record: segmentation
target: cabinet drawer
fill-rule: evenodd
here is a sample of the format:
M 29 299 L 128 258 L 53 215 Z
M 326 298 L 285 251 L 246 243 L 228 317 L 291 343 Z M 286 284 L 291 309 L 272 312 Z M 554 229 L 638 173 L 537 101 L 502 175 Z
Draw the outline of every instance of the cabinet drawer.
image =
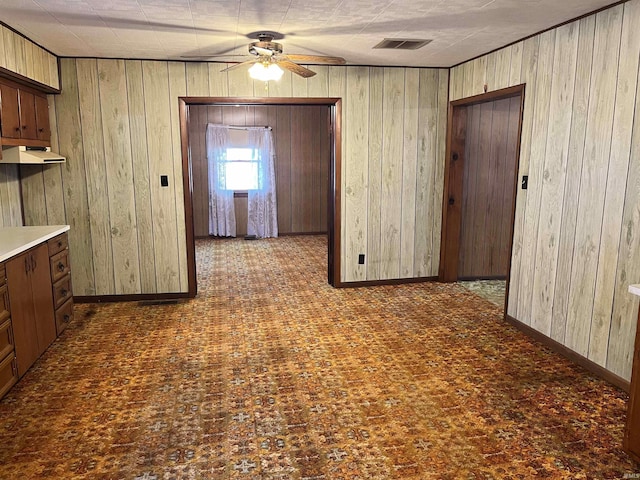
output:
M 2 285 L 6 283 L 6 272 L 5 265 L 4 263 L 0 263 L 0 285 Z
M 0 363 L 0 398 L 2 398 L 7 391 L 16 383 L 18 379 L 17 372 L 17 368 L 15 362 L 15 355 L 10 355 Z
M 55 282 L 69 273 L 70 269 L 68 257 L 68 250 L 64 250 L 56 254 L 50 258 L 51 272 L 52 281 Z
M 73 300 L 69 299 L 65 304 L 56 311 L 56 324 L 57 334 L 60 335 L 61 333 L 73 319 Z
M 8 319 L 0 325 L 0 359 L 4 359 L 11 352 L 13 357 L 14 348 L 14 344 L 12 331 L 11 326 L 11 321 Z
M 67 300 L 72 296 L 71 276 L 69 274 L 54 283 L 53 288 L 53 292 L 54 308 L 58 308 Z
M 49 256 L 52 256 L 68 248 L 68 237 L 66 233 L 57 236 L 47 241 L 48 246 Z
M 0 286 L 0 323 L 9 318 L 10 314 L 8 288 L 5 283 L 4 285 Z

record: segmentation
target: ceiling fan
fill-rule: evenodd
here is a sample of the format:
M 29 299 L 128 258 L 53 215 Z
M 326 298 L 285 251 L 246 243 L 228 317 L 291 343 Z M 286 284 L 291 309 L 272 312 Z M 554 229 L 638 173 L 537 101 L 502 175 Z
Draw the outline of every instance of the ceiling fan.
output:
M 344 65 L 346 62 L 344 58 L 339 57 L 316 55 L 294 54 L 284 54 L 282 44 L 273 41 L 275 35 L 272 33 L 257 33 L 257 41 L 253 42 L 248 45 L 249 55 L 254 57 L 224 69 L 222 71 L 228 71 L 248 65 L 259 64 L 264 69 L 269 69 L 272 65 L 276 65 L 281 68 L 292 72 L 305 78 L 314 76 L 316 73 L 309 69 L 298 64 L 300 62 L 315 64 L 338 65 Z M 192 56 L 188 58 L 212 58 L 216 55 L 210 56 Z

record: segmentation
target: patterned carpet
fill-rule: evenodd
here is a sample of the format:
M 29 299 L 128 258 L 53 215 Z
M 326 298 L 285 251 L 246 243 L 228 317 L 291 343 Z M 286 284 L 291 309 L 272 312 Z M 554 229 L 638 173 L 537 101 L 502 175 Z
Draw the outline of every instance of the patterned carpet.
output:
M 337 290 L 326 285 L 326 240 L 322 237 L 289 237 L 273 240 L 219 240 L 198 242 L 199 295 L 194 301 L 165 305 L 127 303 L 77 306 L 76 319 L 12 391 L 0 403 L 0 479 L 305 479 L 558 479 L 633 478 L 640 470 L 621 450 L 627 395 L 539 346 L 502 321 L 498 307 L 458 285 L 433 283 Z
M 506 282 L 503 280 L 473 280 L 471 281 L 459 281 L 458 283 L 467 289 L 504 309 Z

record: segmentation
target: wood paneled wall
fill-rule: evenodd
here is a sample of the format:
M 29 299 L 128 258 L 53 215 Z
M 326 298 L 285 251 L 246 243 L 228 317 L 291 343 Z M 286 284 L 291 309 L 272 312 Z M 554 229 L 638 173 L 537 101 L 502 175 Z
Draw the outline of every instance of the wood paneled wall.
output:
M 0 227 L 22 226 L 22 211 L 20 199 L 20 183 L 18 165 L 0 164 Z
M 196 236 L 208 236 L 208 172 L 205 133 L 207 123 L 213 123 L 240 126 L 271 126 L 276 150 L 276 187 L 278 206 L 278 225 L 280 234 L 319 232 L 327 232 L 327 204 L 330 151 L 329 126 L 329 108 L 325 106 L 215 106 L 197 106 L 189 106 L 191 160 L 193 171 L 194 230 Z M 235 198 L 237 236 L 246 235 L 247 198 Z
M 58 60 L 56 56 L 45 50 L 24 37 L 16 33 L 3 25 L 0 25 L 0 67 L 55 89 L 60 89 L 60 85 L 58 71 Z
M 514 178 L 517 161 L 517 139 L 520 117 L 520 108 L 521 98 L 521 96 L 468 106 L 465 146 L 463 188 L 463 200 L 461 212 L 461 223 L 458 277 L 467 279 L 488 278 L 506 278 L 510 256 L 510 237 L 512 218 L 512 203 L 514 191 Z
M 533 37 L 452 69 L 450 94 L 452 100 L 481 93 L 485 84 L 492 90 L 525 82 L 526 88 L 519 175 L 529 175 L 529 190 L 518 190 L 508 314 L 624 378 L 630 379 L 637 316 L 638 300 L 627 292 L 628 284 L 640 283 L 640 113 L 640 86 L 638 82 L 640 47 L 640 0 L 633 0 Z
M 51 104 L 52 134 L 57 150 L 68 158 L 66 165 L 47 167 L 46 178 L 32 178 L 33 183 L 43 186 L 40 200 L 25 201 L 25 216 L 30 219 L 46 218 L 50 209 L 63 215 L 71 229 L 69 233 L 73 270 L 74 293 L 81 295 L 187 292 L 186 244 L 178 108 L 178 96 L 285 97 L 339 97 L 343 98 L 342 139 L 342 281 L 373 280 L 436 275 L 438 269 L 447 102 L 448 70 L 360 67 L 312 67 L 318 74 L 306 80 L 286 72 L 281 81 L 268 84 L 252 81 L 243 68 L 222 73 L 223 64 L 100 59 L 61 59 L 63 90 Z M 169 187 L 160 187 L 160 175 L 168 175 Z M 358 253 L 366 253 L 366 265 L 358 265 Z

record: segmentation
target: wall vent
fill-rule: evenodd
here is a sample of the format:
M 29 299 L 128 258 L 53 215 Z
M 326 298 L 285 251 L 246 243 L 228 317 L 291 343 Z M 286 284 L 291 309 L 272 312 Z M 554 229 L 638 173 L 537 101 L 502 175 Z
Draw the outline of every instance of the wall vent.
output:
M 392 39 L 387 38 L 382 41 L 373 47 L 375 49 L 392 49 L 411 50 L 415 50 L 420 48 L 428 44 L 433 41 L 430 39 L 402 39 L 398 38 Z

